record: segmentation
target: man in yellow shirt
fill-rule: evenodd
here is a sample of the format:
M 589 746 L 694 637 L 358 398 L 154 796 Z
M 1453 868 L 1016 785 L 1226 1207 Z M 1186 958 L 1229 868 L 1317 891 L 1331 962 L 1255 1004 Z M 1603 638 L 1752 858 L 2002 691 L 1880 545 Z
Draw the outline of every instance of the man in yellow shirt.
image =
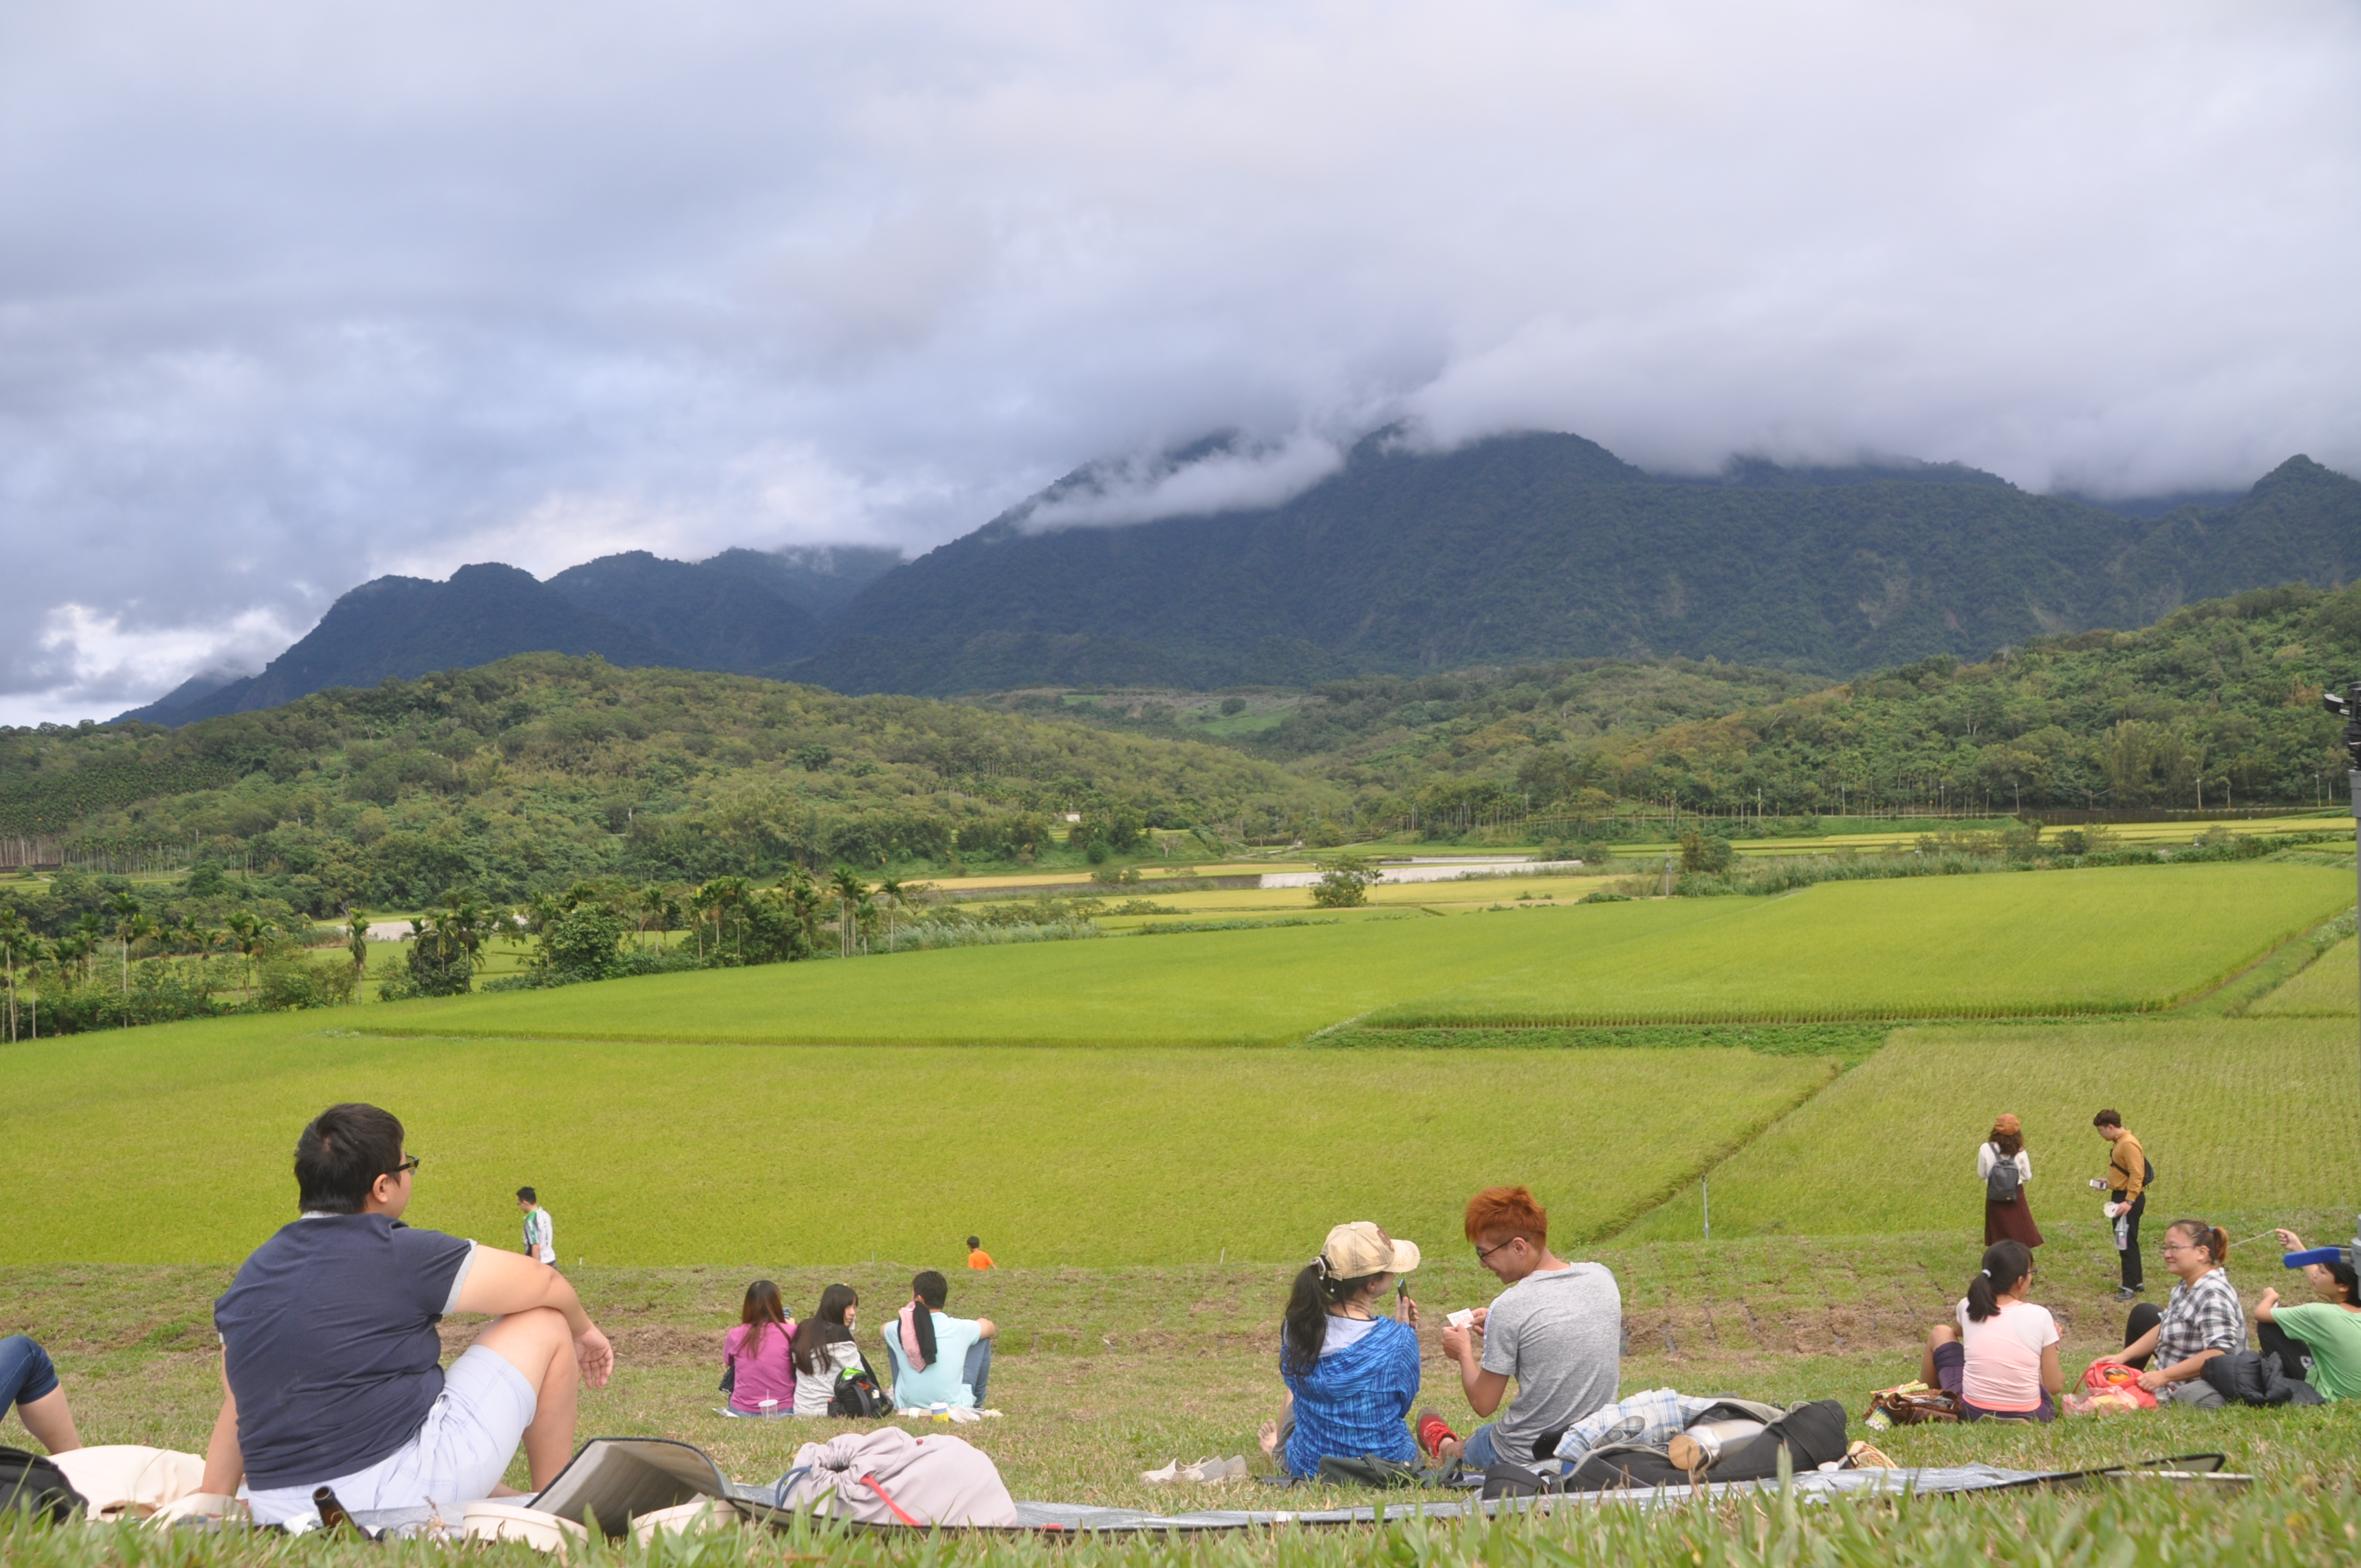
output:
M 979 1237 L 972 1235 L 966 1239 L 969 1249 L 968 1266 L 975 1270 L 988 1270 L 994 1267 L 994 1260 L 982 1247 Z
M 2093 1126 L 2112 1146 L 2106 1176 L 2092 1184 L 2104 1187 L 2110 1197 L 2103 1212 L 2114 1223 L 2120 1254 L 2121 1284 L 2115 1298 L 2125 1301 L 2144 1293 L 2144 1277 L 2139 1235 L 2148 1167 L 2139 1140 L 2124 1127 L 2118 1112 L 2104 1108 L 2094 1114 Z

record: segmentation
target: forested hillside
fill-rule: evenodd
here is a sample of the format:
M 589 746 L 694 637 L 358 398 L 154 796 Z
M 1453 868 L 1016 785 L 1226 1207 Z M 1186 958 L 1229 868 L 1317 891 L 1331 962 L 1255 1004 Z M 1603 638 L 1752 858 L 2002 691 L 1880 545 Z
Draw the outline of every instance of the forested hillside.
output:
M 676 882 L 827 865 L 1024 864 L 1078 854 L 1092 839 L 1119 853 L 1139 850 L 1144 828 L 1206 828 L 1205 854 L 1223 838 L 1337 842 L 1410 824 L 1446 838 L 1466 825 L 1681 806 L 1791 814 L 1941 805 L 1990 810 L 2314 804 L 2341 783 L 2338 726 L 2318 705 L 2323 686 L 2361 677 L 2361 589 L 2265 589 L 2185 608 L 2143 630 L 2037 639 L 1982 663 L 1936 656 L 1831 686 L 1792 674 L 1700 662 L 1567 661 L 1235 694 L 1022 692 L 963 705 L 898 696 L 853 697 L 769 681 L 537 655 L 366 689 L 345 689 L 168 731 L 142 726 L 0 731 L 0 833 L 41 833 L 93 844 L 196 846 L 204 860 L 260 870 L 291 906 L 324 915 L 346 902 L 413 904 L 456 886 L 509 898 L 598 873 Z
M 1045 526 L 1102 484 L 1086 469 L 987 526 L 879 579 L 846 609 L 837 645 L 790 672 L 835 689 L 959 693 L 1036 683 L 1299 684 L 1351 672 L 1409 674 L 1476 663 L 1575 656 L 1713 658 L 1839 676 L 1943 653 L 1972 659 L 2043 634 L 2142 625 L 2190 599 L 2293 580 L 2334 587 L 2361 575 L 2361 485 L 2301 457 L 2289 460 L 2231 507 L 2182 507 L 2153 520 L 2022 490 L 1957 465 L 1801 472 L 1749 463 L 1709 483 L 1652 477 L 1573 434 L 1503 437 L 1437 455 L 1400 451 L 1372 436 L 1337 474 L 1278 508 L 1112 526 Z
M 2037 639 L 1991 660 L 1969 664 L 1940 655 L 1826 688 L 1798 677 L 1719 664 L 1575 661 L 1325 683 L 1302 693 L 1258 692 L 1242 699 L 1235 720 L 1185 707 L 1182 693 L 1137 690 L 1079 700 L 1043 691 L 992 700 L 1141 733 L 1206 734 L 1349 791 L 1360 820 L 1420 821 L 1438 832 L 1469 821 L 1557 813 L 1595 815 L 1654 801 L 1709 811 L 1757 806 L 1781 814 L 1920 806 L 2103 808 L 2335 803 L 2343 782 L 2338 725 L 2319 705 L 2322 687 L 2361 678 L 2361 586 L 2333 594 L 2301 587 L 2256 591 L 2191 606 L 2142 630 Z
M 1065 852 L 1075 830 L 1056 815 L 1082 813 L 1081 836 L 1126 849 L 1144 828 L 1206 826 L 1267 835 L 1337 813 L 1345 798 L 1334 785 L 1217 746 L 1123 735 L 901 696 L 856 697 L 733 675 L 614 668 L 598 661 L 534 654 L 406 683 L 326 691 L 265 712 L 224 716 L 170 731 L 137 726 L 0 731 L 0 832 L 65 834 L 82 843 L 199 845 L 203 858 L 258 869 L 294 908 L 324 915 L 348 903 L 413 905 L 455 887 L 507 899 L 602 873 L 675 882 L 846 863 L 861 868 L 969 856 L 1020 863 Z

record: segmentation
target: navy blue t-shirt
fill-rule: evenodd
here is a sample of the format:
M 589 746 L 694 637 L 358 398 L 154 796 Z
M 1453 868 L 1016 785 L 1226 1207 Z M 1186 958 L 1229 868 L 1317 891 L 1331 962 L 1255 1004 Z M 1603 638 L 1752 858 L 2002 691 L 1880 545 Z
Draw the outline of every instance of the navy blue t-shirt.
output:
M 214 1310 L 225 1344 L 226 1376 L 237 1407 L 238 1440 L 250 1486 L 258 1488 L 320 1484 L 368 1467 L 401 1448 L 415 1435 L 443 1387 L 437 1321 L 454 1307 L 477 1244 L 436 1232 L 412 1229 L 381 1214 L 307 1216 L 285 1226 L 248 1257 Z

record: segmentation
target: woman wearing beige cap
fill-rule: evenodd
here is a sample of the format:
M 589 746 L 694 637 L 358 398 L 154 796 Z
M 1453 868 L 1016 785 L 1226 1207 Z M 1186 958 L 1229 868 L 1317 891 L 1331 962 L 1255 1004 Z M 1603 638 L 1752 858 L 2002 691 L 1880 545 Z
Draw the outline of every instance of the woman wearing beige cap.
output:
M 1319 1255 L 1297 1274 L 1285 1311 L 1279 1364 L 1290 1403 L 1285 1417 L 1264 1427 L 1263 1446 L 1296 1475 L 1315 1475 L 1323 1457 L 1378 1457 L 1415 1464 L 1421 1455 L 1405 1422 L 1421 1384 L 1416 1304 L 1401 1295 L 1400 1319 L 1382 1318 L 1375 1311 L 1387 1289 L 1419 1265 L 1421 1254 L 1415 1244 L 1392 1239 L 1374 1223 L 1357 1222 L 1333 1228 Z
M 2043 1245 L 2043 1236 L 2030 1211 L 2027 1188 L 2033 1173 L 2016 1115 L 2004 1113 L 1997 1118 L 1988 1139 L 1980 1148 L 1977 1159 L 1978 1179 L 1985 1187 L 1985 1245 L 1989 1247 L 2003 1240 L 2014 1240 L 2029 1249 Z

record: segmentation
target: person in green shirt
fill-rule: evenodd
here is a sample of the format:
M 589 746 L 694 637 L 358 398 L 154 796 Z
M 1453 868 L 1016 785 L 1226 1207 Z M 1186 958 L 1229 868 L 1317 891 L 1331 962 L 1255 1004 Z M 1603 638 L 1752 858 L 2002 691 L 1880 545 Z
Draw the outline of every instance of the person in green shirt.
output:
M 2361 1277 L 2348 1263 L 2306 1266 L 2306 1275 L 2321 1299 L 2305 1305 L 2280 1305 L 2276 1288 L 2265 1290 L 2255 1310 L 2259 1346 L 2265 1355 L 2278 1355 L 2289 1376 L 2301 1376 L 2327 1401 L 2361 1398 Z M 2279 1229 L 2277 1234 L 2286 1252 L 2305 1251 L 2305 1243 L 2292 1231 Z

